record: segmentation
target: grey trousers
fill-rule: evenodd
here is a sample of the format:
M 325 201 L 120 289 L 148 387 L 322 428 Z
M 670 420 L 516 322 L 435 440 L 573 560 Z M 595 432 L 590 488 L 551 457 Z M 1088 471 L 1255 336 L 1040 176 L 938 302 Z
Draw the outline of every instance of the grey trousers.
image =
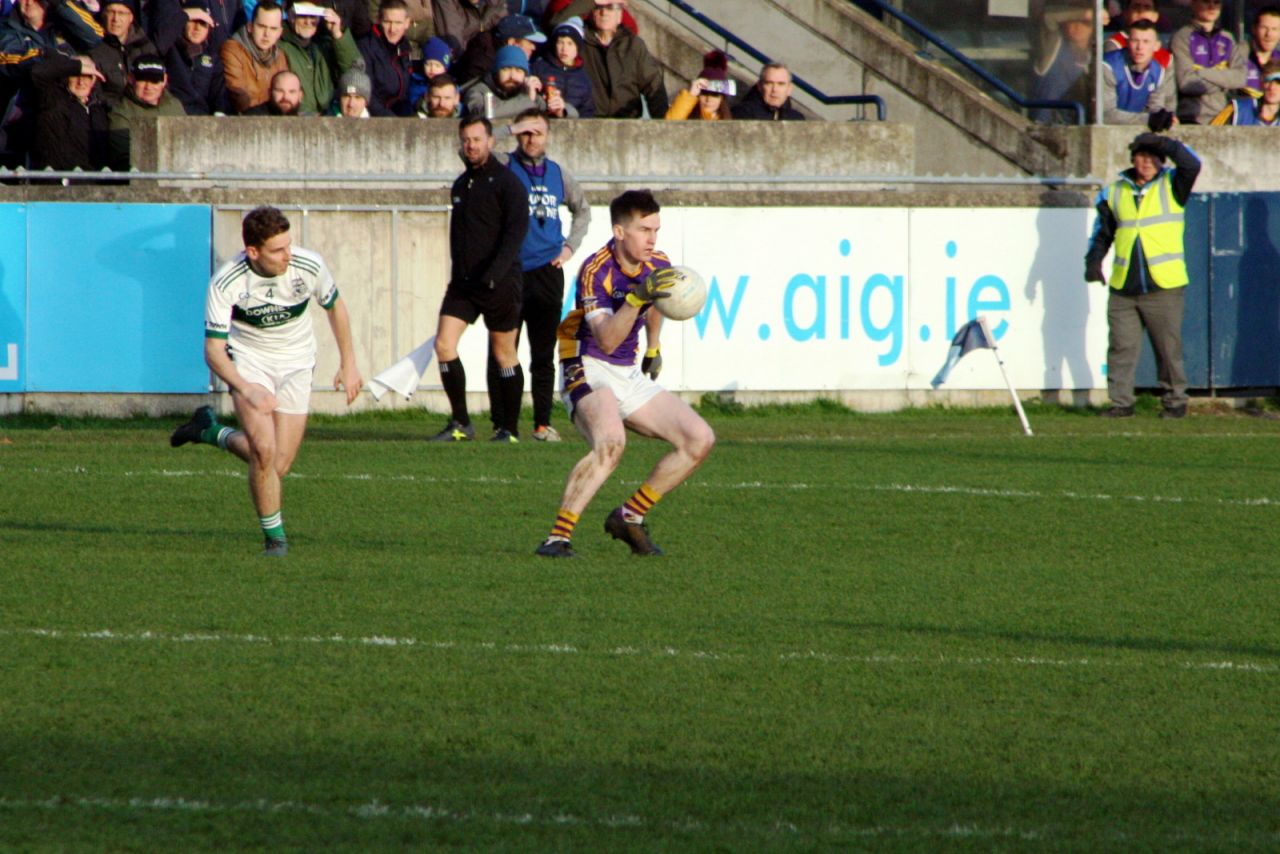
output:
M 1162 391 L 1162 404 L 1167 408 L 1187 405 L 1187 381 L 1183 363 L 1181 334 L 1186 287 L 1158 289 L 1144 295 L 1126 296 L 1112 290 L 1108 304 L 1109 340 L 1107 373 L 1109 398 L 1113 406 L 1126 407 L 1134 405 L 1134 379 L 1141 351 L 1142 332 L 1144 327 L 1151 342 L 1157 364 L 1157 378 Z

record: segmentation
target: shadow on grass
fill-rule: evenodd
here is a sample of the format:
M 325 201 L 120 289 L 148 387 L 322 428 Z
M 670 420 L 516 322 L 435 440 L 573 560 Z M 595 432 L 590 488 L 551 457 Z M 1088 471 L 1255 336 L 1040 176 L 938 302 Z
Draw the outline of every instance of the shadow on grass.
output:
M 1000 776 L 923 768 L 916 773 L 873 770 L 774 772 L 754 767 L 679 767 L 652 756 L 617 763 L 562 759 L 524 760 L 470 756 L 432 744 L 384 744 L 364 732 L 367 742 L 334 744 L 327 748 L 258 750 L 238 745 L 234 735 L 204 745 L 172 732 L 165 740 L 103 735 L 96 738 L 0 738 L 8 773 L 0 788 L 0 842 L 15 846 L 91 842 L 94 849 L 165 850 L 175 846 L 256 848 L 411 845 L 446 839 L 470 850 L 562 850 L 557 843 L 572 842 L 574 850 L 811 850 L 836 845 L 862 848 L 879 837 L 897 850 L 933 850 L 949 841 L 982 851 L 1030 840 L 1047 846 L 1155 847 L 1274 841 L 1274 818 L 1280 805 L 1272 794 L 1224 784 L 1174 791 L 1098 779 L 1050 780 L 1045 767 L 1010 765 Z
M 895 632 L 940 637 L 953 637 L 986 641 L 1000 640 L 1031 644 L 1038 643 L 1049 643 L 1097 649 L 1111 649 L 1147 652 L 1174 652 L 1231 655 L 1244 655 L 1275 659 L 1280 657 L 1280 649 L 1265 646 L 1221 643 L 1201 643 L 1178 640 L 1129 637 L 1093 637 L 1078 635 L 993 630 L 962 627 L 948 627 L 919 624 L 906 624 L 854 623 L 834 621 L 826 624 L 841 628 L 858 631 Z

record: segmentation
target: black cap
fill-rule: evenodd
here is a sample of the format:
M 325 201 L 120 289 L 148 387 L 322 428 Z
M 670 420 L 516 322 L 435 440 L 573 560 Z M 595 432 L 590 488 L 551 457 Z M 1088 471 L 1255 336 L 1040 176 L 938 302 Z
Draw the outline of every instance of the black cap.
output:
M 166 75 L 166 68 L 162 59 L 154 54 L 144 54 L 135 58 L 131 65 L 130 72 L 134 80 L 150 82 L 164 82 Z

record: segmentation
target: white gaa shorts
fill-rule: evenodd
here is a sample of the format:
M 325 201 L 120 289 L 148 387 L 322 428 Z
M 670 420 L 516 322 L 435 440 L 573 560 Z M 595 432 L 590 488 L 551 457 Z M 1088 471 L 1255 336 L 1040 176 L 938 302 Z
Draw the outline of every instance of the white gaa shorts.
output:
M 237 370 L 246 381 L 266 387 L 276 396 L 277 405 L 274 411 L 286 414 L 308 415 L 309 411 L 309 403 L 314 367 L 286 369 L 282 372 L 275 372 L 245 357 L 243 353 L 235 353 L 234 360 Z
M 665 389 L 641 371 L 638 365 L 622 366 L 602 361 L 589 356 L 580 357 L 586 382 L 593 391 L 608 388 L 618 400 L 620 414 L 624 421 Z M 569 395 L 562 391 L 562 399 L 572 421 L 574 405 Z

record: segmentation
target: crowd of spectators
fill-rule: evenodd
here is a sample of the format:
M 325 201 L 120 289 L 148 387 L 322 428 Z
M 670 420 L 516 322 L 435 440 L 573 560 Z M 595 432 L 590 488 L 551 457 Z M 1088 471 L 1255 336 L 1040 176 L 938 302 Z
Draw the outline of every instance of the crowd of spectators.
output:
M 131 134 L 140 120 L 163 115 L 202 115 L 456 118 L 467 114 L 505 120 L 532 108 L 562 118 L 803 119 L 791 103 L 791 74 L 783 64 L 767 65 L 758 83 L 738 98 L 725 55 L 713 50 L 700 76 L 670 105 L 662 71 L 623 0 L 286 0 L 125 0 L 0 0 L 0 13 L 9 2 L 13 8 L 0 22 L 0 165 L 69 170 L 128 169 Z
M 1280 81 L 1280 5 L 1264 5 L 1253 14 L 1248 39 L 1239 43 L 1223 25 L 1223 0 L 1188 0 L 1176 9 L 1185 15 L 1185 24 L 1175 28 L 1156 0 L 1124 0 L 1114 21 L 1102 53 L 1102 117 L 1106 124 L 1145 125 L 1158 132 L 1177 124 L 1275 124 Z M 1062 99 L 1086 103 L 1091 99 L 1094 23 L 1092 4 L 1069 3 L 1043 12 L 1043 48 L 1036 67 L 1032 96 L 1038 99 Z M 1041 108 L 1035 118 L 1044 121 L 1062 120 L 1064 114 Z

